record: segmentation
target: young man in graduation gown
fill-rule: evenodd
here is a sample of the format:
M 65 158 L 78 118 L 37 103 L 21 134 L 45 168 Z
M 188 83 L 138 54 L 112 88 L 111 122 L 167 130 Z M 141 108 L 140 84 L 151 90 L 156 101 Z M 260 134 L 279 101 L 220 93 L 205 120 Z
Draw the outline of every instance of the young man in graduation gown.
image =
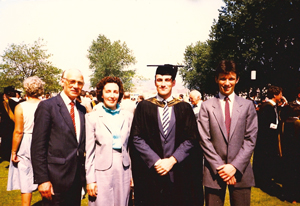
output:
M 170 65 L 163 65 L 157 67 L 155 78 L 155 84 L 158 93 L 157 96 L 146 100 L 139 103 L 136 109 L 131 132 L 131 146 L 130 151 L 131 153 L 134 189 L 135 206 L 148 205 L 154 206 L 157 205 L 203 205 L 202 170 L 202 152 L 199 143 L 199 135 L 193 110 L 189 104 L 176 99 L 171 96 L 172 89 L 175 85 L 175 79 L 177 71 L 177 67 Z

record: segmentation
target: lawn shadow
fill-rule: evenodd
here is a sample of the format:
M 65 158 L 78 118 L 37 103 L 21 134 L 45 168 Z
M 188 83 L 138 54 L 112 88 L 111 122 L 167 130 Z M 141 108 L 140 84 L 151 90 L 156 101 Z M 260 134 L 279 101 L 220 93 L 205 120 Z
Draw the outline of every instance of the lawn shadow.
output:
M 40 201 L 33 204 L 32 206 L 42 206 L 43 204 L 42 205 L 42 200 L 40 200 Z

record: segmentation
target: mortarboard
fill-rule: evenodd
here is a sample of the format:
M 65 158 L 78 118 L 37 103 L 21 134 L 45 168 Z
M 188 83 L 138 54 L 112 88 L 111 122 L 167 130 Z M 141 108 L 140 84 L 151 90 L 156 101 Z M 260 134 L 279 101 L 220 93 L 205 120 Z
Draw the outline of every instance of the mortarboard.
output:
M 175 80 L 178 69 L 178 67 L 184 67 L 181 65 L 177 65 L 166 64 L 162 65 L 147 65 L 147 67 L 157 67 L 156 72 L 156 74 L 165 75 L 170 75 L 172 76 L 172 80 Z

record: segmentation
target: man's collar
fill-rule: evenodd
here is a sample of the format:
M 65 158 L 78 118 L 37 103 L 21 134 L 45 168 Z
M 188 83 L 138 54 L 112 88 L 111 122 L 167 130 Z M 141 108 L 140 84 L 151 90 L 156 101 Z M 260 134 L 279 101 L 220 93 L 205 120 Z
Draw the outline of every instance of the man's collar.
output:
M 235 96 L 235 94 L 233 91 L 228 97 L 230 101 L 233 101 Z M 227 97 L 219 92 L 219 98 L 223 100 L 225 99 L 223 98 Z
M 267 102 L 269 102 L 274 106 L 276 106 L 276 103 L 271 99 L 267 100 Z
M 165 99 L 163 98 L 157 94 L 157 97 L 156 97 L 158 101 L 162 101 Z M 165 100 L 168 102 L 169 102 L 173 100 L 172 94 L 170 97 Z
M 63 100 L 66 105 L 69 105 L 72 101 L 65 93 L 63 90 L 60 94 Z M 76 100 L 73 100 L 74 103 L 76 103 Z

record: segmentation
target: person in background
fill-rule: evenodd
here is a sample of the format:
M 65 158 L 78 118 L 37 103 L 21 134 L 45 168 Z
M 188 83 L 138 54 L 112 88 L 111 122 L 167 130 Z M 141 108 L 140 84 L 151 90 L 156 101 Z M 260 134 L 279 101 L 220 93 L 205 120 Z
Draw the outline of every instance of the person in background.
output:
M 86 169 L 87 191 L 89 195 L 89 206 L 106 206 L 110 205 L 123 206 L 127 206 L 129 201 L 130 185 L 131 172 L 130 165 L 130 158 L 128 152 L 128 141 L 133 115 L 133 113 L 123 109 L 119 104 L 124 94 L 123 85 L 119 77 L 104 77 L 97 85 L 97 99 L 101 102 L 103 102 L 102 107 L 90 113 L 86 114 Z
M 193 109 L 194 113 L 196 117 L 197 119 L 198 117 L 198 116 L 200 109 L 202 101 L 201 98 L 201 94 L 200 92 L 196 90 L 192 90 L 189 95 L 189 99 L 191 103 L 191 105 Z
M 262 104 L 259 110 L 258 115 L 258 135 L 256 147 L 254 152 L 253 161 L 253 166 L 256 184 L 256 186 L 260 188 L 264 191 L 269 193 L 273 195 L 278 195 L 282 194 L 282 189 L 277 183 L 280 178 L 280 165 L 282 154 L 281 142 L 278 135 L 281 129 L 280 122 L 279 113 L 280 107 L 286 100 L 282 95 L 282 88 L 277 86 L 271 85 L 267 91 L 267 96 L 268 100 Z
M 74 99 L 79 96 L 84 84 L 84 79 L 80 70 L 74 69 L 70 69 L 63 72 L 61 82 L 63 89 L 58 95 L 47 100 L 41 101 L 35 113 L 34 126 L 32 136 L 31 153 L 34 176 L 34 183 L 38 185 L 38 189 L 41 194 L 44 206 L 53 205 L 66 205 L 79 206 L 81 203 L 81 189 L 85 184 L 85 118 L 86 108 Z
M 33 184 L 33 174 L 31 160 L 30 150 L 32 137 L 32 133 L 34 122 L 34 114 L 38 105 L 40 101 L 39 97 L 43 94 L 44 90 L 44 83 L 41 79 L 36 76 L 35 76 L 24 79 L 23 86 L 27 96 L 27 101 L 22 102 L 16 106 L 15 111 L 15 126 L 13 136 L 11 155 L 11 162 L 9 168 L 7 188 L 8 191 L 13 190 L 21 190 L 22 206 L 30 206 L 32 196 L 32 192 L 37 189 L 37 184 Z
M 203 183 L 205 187 L 205 204 L 208 206 L 223 206 L 224 204 L 226 189 L 228 187 L 230 199 L 230 204 L 234 206 L 250 206 L 251 188 L 255 184 L 252 170 L 250 160 L 255 146 L 258 128 L 257 123 L 257 114 L 252 102 L 236 95 L 234 91 L 236 85 L 239 81 L 238 69 L 233 61 L 224 60 L 219 63 L 216 69 L 215 76 L 215 81 L 219 87 L 219 92 L 217 96 L 203 102 L 199 114 L 198 121 L 198 127 L 200 134 L 200 143 L 204 153 L 204 168 Z
M 139 95 L 137 99 L 137 104 L 140 102 L 145 100 L 143 95 Z
M 15 97 L 15 89 L 11 86 L 9 86 L 4 88 L 3 100 L 0 104 L 1 118 L 1 126 L 0 130 L 1 136 L 1 145 L 0 152 L 2 160 L 10 161 L 12 145 L 12 140 L 15 123 L 14 114 L 15 107 L 17 106 L 18 102 L 14 101 L 11 97 Z
M 130 99 L 130 93 L 128 92 L 124 92 L 123 98 L 120 104 L 122 110 L 126 110 L 132 113 L 134 113 L 136 106 L 135 102 L 131 100 Z

